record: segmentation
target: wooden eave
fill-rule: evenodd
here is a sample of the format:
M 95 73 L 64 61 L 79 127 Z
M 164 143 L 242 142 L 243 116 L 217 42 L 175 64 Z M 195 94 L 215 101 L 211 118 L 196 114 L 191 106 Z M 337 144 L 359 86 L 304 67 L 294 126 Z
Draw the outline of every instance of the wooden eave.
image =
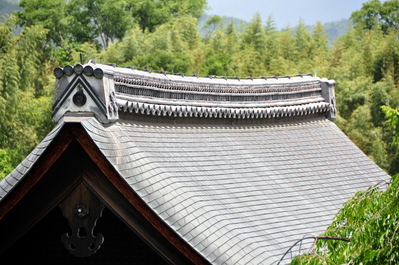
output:
M 2 240 L 0 240 L 0 254 L 45 216 L 49 211 L 55 207 L 73 190 L 82 183 L 101 200 L 103 204 L 107 207 L 133 231 L 167 261 L 172 264 L 210 264 L 180 237 L 150 209 L 142 199 L 135 193 L 104 156 L 82 126 L 78 123 L 65 123 L 62 129 L 29 171 L 17 185 L 0 203 L 0 227 L 2 227 Z

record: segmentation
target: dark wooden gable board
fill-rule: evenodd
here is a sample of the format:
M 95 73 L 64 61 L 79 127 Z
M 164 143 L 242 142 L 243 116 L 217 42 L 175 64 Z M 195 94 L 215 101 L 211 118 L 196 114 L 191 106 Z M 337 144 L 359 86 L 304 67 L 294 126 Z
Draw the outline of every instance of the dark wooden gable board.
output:
M 160 255 L 171 264 L 210 264 L 193 249 L 163 222 L 127 184 L 100 151 L 79 123 L 66 123 L 57 136 L 30 170 L 18 184 L 0 203 L 0 229 L 2 233 L 0 244 L 0 254 L 17 240 L 50 211 L 55 207 L 72 191 L 81 183 L 88 187 L 103 203 L 108 208 L 134 232 Z

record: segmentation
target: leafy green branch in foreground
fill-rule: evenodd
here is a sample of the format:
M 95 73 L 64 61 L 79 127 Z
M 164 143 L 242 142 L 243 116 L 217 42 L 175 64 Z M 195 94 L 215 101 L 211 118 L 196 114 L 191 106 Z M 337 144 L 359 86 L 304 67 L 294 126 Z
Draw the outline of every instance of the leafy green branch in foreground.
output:
M 388 188 L 384 191 L 375 186 L 370 187 L 367 191 L 359 191 L 346 203 L 336 216 L 333 222 L 322 236 L 344 238 L 350 238 L 349 242 L 338 240 L 317 240 L 315 247 L 310 253 L 296 257 L 291 264 L 384 264 L 399 264 L 399 212 L 397 207 L 399 199 L 399 175 L 394 175 Z

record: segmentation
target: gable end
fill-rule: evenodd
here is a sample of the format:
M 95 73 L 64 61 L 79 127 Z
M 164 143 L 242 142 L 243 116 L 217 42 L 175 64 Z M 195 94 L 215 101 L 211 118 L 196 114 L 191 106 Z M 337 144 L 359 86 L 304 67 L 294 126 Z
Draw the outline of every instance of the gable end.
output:
M 6 227 L 0 242 L 0 254 L 16 242 L 36 224 L 68 197 L 78 186 L 83 185 L 103 204 L 140 238 L 166 261 L 171 264 L 210 264 L 204 259 L 159 218 L 123 180 L 93 142 L 81 125 L 76 123 L 66 123 L 59 134 L 48 147 L 48 148 L 32 168 L 23 178 L 14 189 L 9 192 L 0 202 L 0 227 Z M 55 160 L 51 159 L 51 155 L 55 155 Z M 108 241 L 105 236 L 104 242 Z

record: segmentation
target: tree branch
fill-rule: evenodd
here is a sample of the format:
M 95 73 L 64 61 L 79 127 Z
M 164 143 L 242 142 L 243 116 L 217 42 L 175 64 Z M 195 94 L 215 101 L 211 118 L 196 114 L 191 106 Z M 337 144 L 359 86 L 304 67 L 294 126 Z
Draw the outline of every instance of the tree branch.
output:
M 321 239 L 334 240 L 339 240 L 347 242 L 350 242 L 350 238 L 343 237 L 329 236 L 316 236 L 315 239 L 317 240 Z

